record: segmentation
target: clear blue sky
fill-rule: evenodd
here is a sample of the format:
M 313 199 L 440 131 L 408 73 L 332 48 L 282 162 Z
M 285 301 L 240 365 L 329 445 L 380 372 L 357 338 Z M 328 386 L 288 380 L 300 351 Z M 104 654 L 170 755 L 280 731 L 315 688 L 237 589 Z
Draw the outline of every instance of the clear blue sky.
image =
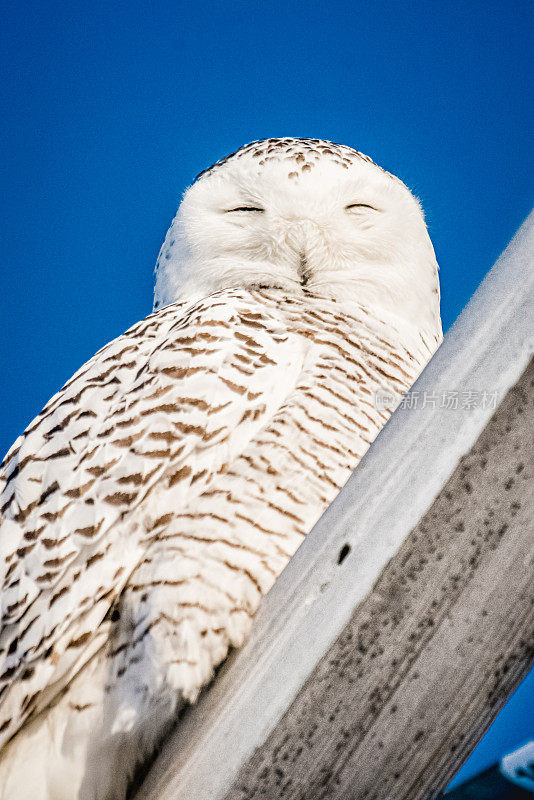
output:
M 3 8 L 2 81 L 3 209 L 1 321 L 4 339 L 0 354 L 0 449 L 4 451 L 48 399 L 93 352 L 151 310 L 152 272 L 158 249 L 185 187 L 201 169 L 245 142 L 262 137 L 290 135 L 325 138 L 355 146 L 398 175 L 422 198 L 441 269 L 444 327 L 448 328 L 530 209 L 533 198 L 532 96 L 528 61 L 534 23 L 534 4 L 530 0 L 390 1 L 245 0 L 222 2 L 39 2 L 13 0 Z M 517 700 L 506 748 L 534 733 Z M 493 741 L 491 754 L 474 757 L 491 761 L 500 748 Z M 531 691 L 522 690 L 530 699 L 530 720 L 534 717 Z

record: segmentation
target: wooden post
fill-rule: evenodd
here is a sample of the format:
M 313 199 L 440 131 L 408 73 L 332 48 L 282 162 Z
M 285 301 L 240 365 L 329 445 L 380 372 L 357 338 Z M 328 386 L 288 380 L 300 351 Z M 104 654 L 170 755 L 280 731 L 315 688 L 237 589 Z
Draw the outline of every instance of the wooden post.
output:
M 534 616 L 534 367 L 529 363 L 534 349 L 534 218 L 532 214 L 496 264 L 413 389 L 409 402 L 395 413 L 345 487 L 306 540 L 263 603 L 247 646 L 230 657 L 197 705 L 186 712 L 136 796 L 141 800 L 248 800 L 252 798 L 300 800 L 430 800 L 444 787 L 532 663 Z

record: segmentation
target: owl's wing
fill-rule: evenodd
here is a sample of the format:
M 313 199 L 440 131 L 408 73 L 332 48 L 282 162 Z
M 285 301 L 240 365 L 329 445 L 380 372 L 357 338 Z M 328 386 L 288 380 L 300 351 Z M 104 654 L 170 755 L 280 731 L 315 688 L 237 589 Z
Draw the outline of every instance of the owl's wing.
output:
M 304 355 L 303 345 L 273 313 L 248 294 L 230 289 L 190 305 L 174 304 L 148 317 L 98 352 L 52 399 L 14 445 L 4 460 L 0 498 L 0 577 L 2 581 L 2 625 L 0 635 L 0 733 L 8 739 L 30 713 L 43 707 L 101 644 L 106 632 L 103 620 L 145 551 L 146 536 L 166 523 L 157 506 L 184 509 L 208 485 L 213 475 L 226 468 L 282 405 L 301 374 Z

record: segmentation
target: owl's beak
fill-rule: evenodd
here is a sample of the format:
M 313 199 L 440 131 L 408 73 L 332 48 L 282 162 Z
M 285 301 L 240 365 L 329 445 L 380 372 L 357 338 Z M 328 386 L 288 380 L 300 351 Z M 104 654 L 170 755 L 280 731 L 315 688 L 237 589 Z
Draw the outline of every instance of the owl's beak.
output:
M 310 272 L 305 252 L 300 252 L 300 260 L 297 272 L 300 280 L 301 285 L 305 286 L 308 282 L 310 278 Z
M 316 233 L 314 224 L 309 220 L 301 220 L 291 224 L 287 239 L 288 244 L 296 257 L 296 270 L 300 284 L 304 286 L 308 283 L 312 276 L 312 272 L 308 255 L 310 251 L 310 241 Z

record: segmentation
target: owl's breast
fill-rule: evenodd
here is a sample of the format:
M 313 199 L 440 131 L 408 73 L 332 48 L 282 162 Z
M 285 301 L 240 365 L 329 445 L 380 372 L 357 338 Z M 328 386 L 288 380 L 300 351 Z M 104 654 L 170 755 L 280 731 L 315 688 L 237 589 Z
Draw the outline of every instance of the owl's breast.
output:
M 355 316 L 340 314 L 336 307 L 324 308 L 316 302 L 305 304 L 291 300 L 283 308 L 288 335 L 299 338 L 305 355 L 298 378 L 282 403 L 235 458 L 211 475 L 208 485 L 182 509 L 160 507 L 158 513 L 165 515 L 165 527 L 158 529 L 148 547 L 147 558 L 133 574 L 123 600 L 128 631 L 133 626 L 135 646 L 117 649 L 117 686 L 124 671 L 138 670 L 141 686 L 145 660 L 159 664 L 160 676 L 153 685 L 172 686 L 193 701 L 231 646 L 240 646 L 246 637 L 261 600 L 358 463 L 390 414 L 377 400 L 386 394 L 394 406 L 423 366 L 388 330 L 387 326 L 363 313 Z
M 209 562 L 218 560 L 238 569 L 246 569 L 254 578 L 248 611 L 255 612 L 260 595 L 267 591 L 296 549 L 344 484 L 406 390 L 414 381 L 422 365 L 406 348 L 388 339 L 386 326 L 362 313 L 355 316 L 342 315 L 335 306 L 323 308 L 316 302 L 305 305 L 291 301 L 285 309 L 288 330 L 306 342 L 306 357 L 298 380 L 283 404 L 232 462 L 212 476 L 209 485 L 184 515 L 178 513 L 163 537 L 181 537 L 189 557 Z M 240 580 L 250 584 L 250 580 L 241 573 Z M 388 407 L 383 407 L 383 397 L 388 397 Z

